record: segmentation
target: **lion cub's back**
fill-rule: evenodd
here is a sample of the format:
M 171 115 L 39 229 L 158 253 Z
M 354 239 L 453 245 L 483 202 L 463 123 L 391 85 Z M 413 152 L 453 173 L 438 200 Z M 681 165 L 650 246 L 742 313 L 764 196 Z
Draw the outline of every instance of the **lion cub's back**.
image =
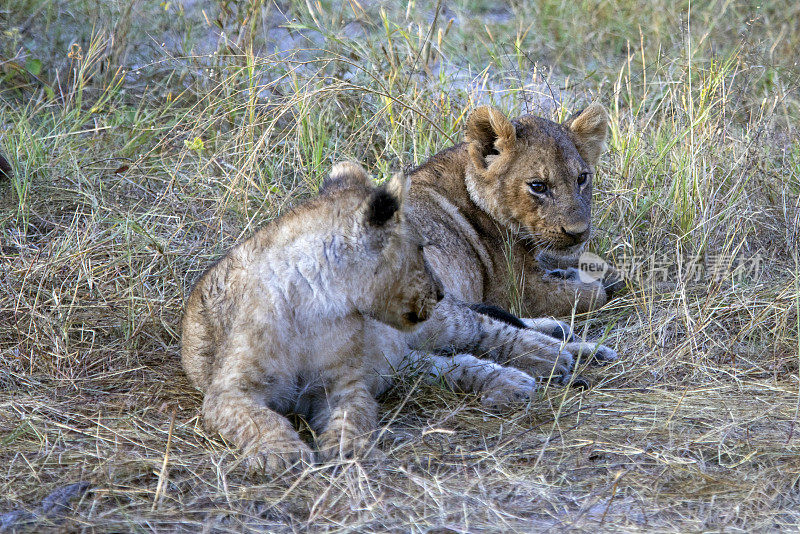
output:
M 323 220 L 330 224 L 338 218 L 334 215 L 340 211 L 347 213 L 354 203 L 353 199 L 339 199 L 335 202 L 317 197 L 298 206 L 259 230 L 247 240 L 233 247 L 228 253 L 201 276 L 187 299 L 181 329 L 182 344 L 181 355 L 183 367 L 197 389 L 204 390 L 210 382 L 219 347 L 234 326 L 234 321 L 243 314 L 256 316 L 259 326 L 266 328 L 268 322 L 280 323 L 284 319 L 285 303 L 279 305 L 281 298 L 294 293 L 293 281 L 308 263 L 314 263 L 311 271 L 318 272 L 323 263 L 320 258 L 312 258 L 314 248 L 309 244 L 320 239 L 320 232 L 325 233 Z

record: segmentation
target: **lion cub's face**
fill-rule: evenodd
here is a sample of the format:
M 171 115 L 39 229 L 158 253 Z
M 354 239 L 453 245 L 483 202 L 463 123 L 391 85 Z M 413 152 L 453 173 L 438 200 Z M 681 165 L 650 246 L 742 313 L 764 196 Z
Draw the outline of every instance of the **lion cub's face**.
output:
M 466 180 L 473 201 L 502 224 L 540 249 L 559 255 L 572 255 L 578 253 L 590 235 L 592 183 L 595 166 L 605 144 L 608 119 L 605 109 L 600 104 L 593 104 L 562 125 L 529 114 L 511 122 L 499 111 L 486 107 L 477 108 L 468 118 L 466 136 L 470 159 Z
M 351 293 L 357 309 L 364 314 L 402 330 L 409 330 L 428 318 L 437 302 L 443 298 L 443 289 L 440 282 L 430 269 L 424 257 L 422 244 L 412 233 L 403 213 L 403 206 L 409 186 L 408 178 L 398 174 L 383 186 L 375 187 L 360 166 L 350 163 L 335 165 L 329 180 L 323 184 L 322 192 L 339 190 L 342 194 L 356 194 L 364 197 L 355 213 L 352 248 L 353 258 L 351 273 L 356 274 Z

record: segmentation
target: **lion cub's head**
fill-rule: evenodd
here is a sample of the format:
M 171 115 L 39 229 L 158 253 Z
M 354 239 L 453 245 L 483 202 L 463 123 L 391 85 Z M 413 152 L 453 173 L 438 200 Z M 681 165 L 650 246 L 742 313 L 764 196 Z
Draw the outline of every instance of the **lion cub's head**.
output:
M 466 127 L 466 140 L 469 158 L 466 174 L 466 183 L 472 200 L 496 220 L 540 249 L 564 256 L 577 254 L 590 235 L 592 183 L 596 164 L 604 148 L 608 125 L 608 115 L 601 104 L 592 104 L 561 125 L 529 114 L 510 122 L 502 112 L 489 107 L 479 107 L 469 115 Z
M 346 162 L 335 165 L 321 188 L 321 194 L 347 194 L 361 197 L 352 219 L 353 226 L 348 233 L 350 242 L 345 248 L 352 257 L 345 260 L 350 265 L 348 275 L 353 277 L 349 292 L 357 309 L 362 313 L 402 330 L 409 330 L 428 318 L 437 302 L 443 298 L 443 286 L 428 265 L 423 254 L 423 245 L 409 226 L 404 215 L 404 204 L 409 186 L 409 179 L 403 174 L 394 175 L 385 185 L 377 186 L 369 179 L 365 170 L 358 164 Z

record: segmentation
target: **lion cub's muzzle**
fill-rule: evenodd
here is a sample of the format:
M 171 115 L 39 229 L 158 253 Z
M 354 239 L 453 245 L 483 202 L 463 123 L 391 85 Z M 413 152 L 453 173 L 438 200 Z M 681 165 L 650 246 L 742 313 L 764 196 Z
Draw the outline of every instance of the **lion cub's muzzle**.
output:
M 437 303 L 441 301 L 444 297 L 444 289 L 440 280 L 430 269 L 426 269 L 426 275 L 430 282 L 429 291 L 415 299 L 413 309 L 403 315 L 404 320 L 410 325 L 416 325 L 428 319 L 432 314 Z
M 583 243 L 590 237 L 590 226 L 587 224 L 576 224 L 578 225 L 562 226 L 561 229 L 562 238 L 567 245 L 567 247 L 572 247 Z
M 549 229 L 546 233 L 541 234 L 540 245 L 544 250 L 542 251 L 550 256 L 568 258 L 577 257 L 582 251 L 591 234 L 591 228 L 590 224 L 584 223 L 576 223 L 571 225 L 565 225 Z

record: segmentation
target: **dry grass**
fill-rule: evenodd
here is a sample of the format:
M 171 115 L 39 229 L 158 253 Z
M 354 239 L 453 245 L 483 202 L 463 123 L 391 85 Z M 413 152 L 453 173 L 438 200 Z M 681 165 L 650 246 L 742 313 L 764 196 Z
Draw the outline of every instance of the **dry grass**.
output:
M 722 1 L 690 6 L 668 2 L 589 2 L 584 13 L 570 2 L 440 4 L 418 3 L 409 12 L 353 2 L 220 2 L 201 11 L 193 4 L 82 3 L 28 1 L 0 7 L 6 39 L 0 46 L 0 147 L 16 171 L 12 180 L 0 181 L 0 393 L 0 513 L 36 509 L 51 491 L 82 480 L 92 484 L 65 520 L 54 515 L 29 528 L 101 531 L 435 531 L 757 531 L 796 530 L 800 524 L 798 242 L 800 234 L 800 113 L 795 52 L 800 46 L 797 6 L 774 1 L 757 8 Z M 459 138 L 465 112 L 478 102 L 493 102 L 513 115 L 530 110 L 558 119 L 592 98 L 604 102 L 612 112 L 612 139 L 597 180 L 594 250 L 632 270 L 633 287 L 592 317 L 577 317 L 577 325 L 617 348 L 624 357 L 610 367 L 586 370 L 595 385 L 589 392 L 548 388 L 528 406 L 502 416 L 483 411 L 476 399 L 408 379 L 382 400 L 382 428 L 373 457 L 269 479 L 245 479 L 233 449 L 202 430 L 198 420 L 200 397 L 180 371 L 177 326 L 183 298 L 199 272 L 225 249 L 313 189 L 333 161 L 348 157 L 364 160 L 376 175 L 421 161 Z M 212 37 L 216 20 L 228 38 Z

